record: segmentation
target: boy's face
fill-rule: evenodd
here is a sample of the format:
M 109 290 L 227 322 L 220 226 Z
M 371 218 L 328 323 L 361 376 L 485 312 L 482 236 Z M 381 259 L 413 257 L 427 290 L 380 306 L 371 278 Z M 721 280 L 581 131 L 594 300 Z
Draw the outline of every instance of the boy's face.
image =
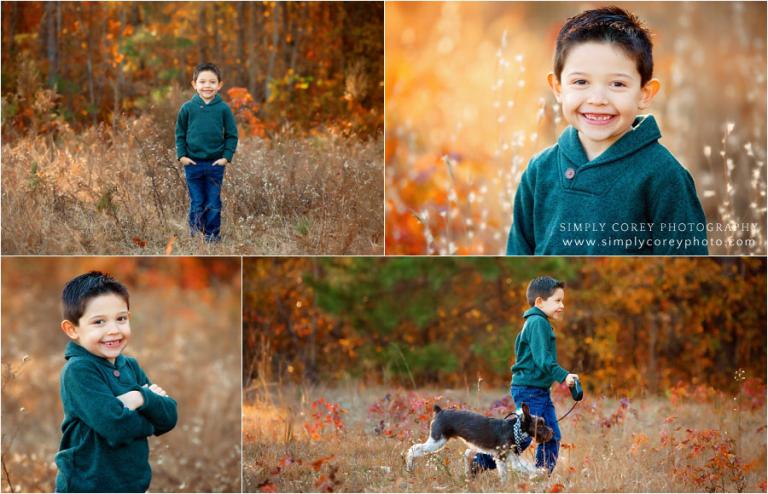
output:
M 559 320 L 562 316 L 562 312 L 564 311 L 564 290 L 561 288 L 556 288 L 552 295 L 546 299 L 540 297 L 536 297 L 535 306 L 544 312 L 547 316 L 547 317 Z
M 61 325 L 62 330 L 71 338 L 92 354 L 106 359 L 114 364 L 115 360 L 126 347 L 131 335 L 128 307 L 124 299 L 116 294 L 109 293 L 92 298 L 87 304 L 84 312 L 79 321 L 75 323 L 67 320 L 63 321 Z
M 590 160 L 599 155 L 629 130 L 637 114 L 648 107 L 661 86 L 654 78 L 641 87 L 641 77 L 634 60 L 618 47 L 609 43 L 587 42 L 573 47 L 567 55 L 559 81 L 553 73 L 548 74 L 548 82 L 557 100 L 561 104 L 564 117 L 577 131 Z
M 202 99 L 207 103 L 211 101 L 222 87 L 223 83 L 219 80 L 217 75 L 211 71 L 201 71 L 198 75 L 196 80 L 192 81 L 192 85 Z

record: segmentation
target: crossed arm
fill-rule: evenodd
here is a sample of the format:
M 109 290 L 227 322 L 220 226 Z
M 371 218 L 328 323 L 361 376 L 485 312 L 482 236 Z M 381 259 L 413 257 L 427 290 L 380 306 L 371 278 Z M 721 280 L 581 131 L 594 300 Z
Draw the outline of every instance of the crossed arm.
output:
M 67 367 L 62 376 L 62 397 L 66 413 L 76 416 L 105 439 L 110 446 L 115 447 L 121 446 L 156 433 L 156 428 L 148 418 L 124 406 L 112 393 L 110 388 L 96 369 L 86 363 L 76 363 Z
M 175 426 L 177 419 L 175 400 L 167 396 L 163 396 L 164 390 L 158 386 L 153 386 L 142 373 L 146 386 L 134 391 L 116 397 L 99 372 L 91 364 L 78 362 L 67 367 L 62 376 L 62 398 L 66 413 L 79 418 L 99 435 L 103 437 L 110 446 L 116 447 L 128 444 L 133 441 L 153 435 L 159 435 L 169 431 Z M 132 400 L 132 406 L 138 403 L 136 393 L 140 396 L 142 402 L 134 408 L 127 406 L 124 400 Z
M 136 389 L 117 396 L 115 397 L 122 402 L 125 407 L 131 410 L 135 410 L 144 405 L 144 399 L 142 393 Z M 149 385 L 146 384 L 141 386 L 163 397 L 168 397 L 167 393 L 162 388 L 155 384 Z
M 128 409 L 136 411 L 147 418 L 155 428 L 155 435 L 161 435 L 173 429 L 177 421 L 177 402 L 169 396 L 163 388 L 150 382 L 148 378 L 141 368 L 137 365 L 133 368 L 137 375 L 137 379 L 142 388 L 130 391 L 117 397 Z

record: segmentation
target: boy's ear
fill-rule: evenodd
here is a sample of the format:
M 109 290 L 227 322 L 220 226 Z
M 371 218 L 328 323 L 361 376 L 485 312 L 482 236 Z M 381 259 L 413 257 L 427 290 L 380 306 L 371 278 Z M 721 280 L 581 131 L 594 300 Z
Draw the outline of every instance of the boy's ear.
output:
M 638 109 L 645 109 L 649 107 L 653 99 L 660 89 L 660 81 L 657 79 L 650 79 L 641 89 L 641 98 L 638 104 Z
M 554 73 L 551 72 L 547 74 L 547 82 L 553 93 L 558 103 L 560 103 L 561 99 L 560 97 L 561 93 L 561 86 L 560 82 Z
M 63 320 L 61 323 L 61 329 L 70 339 L 75 340 L 79 337 L 78 336 L 75 324 L 68 320 Z
M 534 302 L 534 306 L 537 306 L 544 302 L 544 300 L 541 296 L 537 296 Z

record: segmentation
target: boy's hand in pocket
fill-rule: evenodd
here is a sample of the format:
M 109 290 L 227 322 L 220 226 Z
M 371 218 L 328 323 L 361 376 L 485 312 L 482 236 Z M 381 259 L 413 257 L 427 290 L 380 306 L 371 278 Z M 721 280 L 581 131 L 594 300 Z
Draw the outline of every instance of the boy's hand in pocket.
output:
M 213 166 L 223 166 L 227 164 L 228 164 L 228 162 L 226 158 L 222 158 L 218 160 L 217 159 L 214 163 L 213 161 Z
M 193 160 L 185 156 L 179 159 L 180 162 L 184 165 L 197 164 Z

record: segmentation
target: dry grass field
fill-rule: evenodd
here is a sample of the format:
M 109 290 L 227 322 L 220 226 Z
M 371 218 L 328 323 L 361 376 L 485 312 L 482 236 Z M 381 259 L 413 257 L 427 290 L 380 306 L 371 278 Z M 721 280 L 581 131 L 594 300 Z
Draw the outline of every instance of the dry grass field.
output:
M 681 492 L 766 491 L 766 426 L 765 387 L 748 380 L 736 396 L 724 395 L 710 388 L 678 386 L 664 396 L 622 400 L 589 395 L 561 424 L 563 438 L 559 462 L 551 478 L 531 479 L 520 474 L 510 474 L 506 485 L 501 485 L 495 472 L 486 472 L 471 481 L 464 476 L 462 458 L 465 447 L 460 441 L 453 441 L 437 455 L 417 459 L 413 475 L 404 470 L 404 453 L 414 442 L 426 440 L 433 399 L 444 405 L 457 404 L 502 418 L 510 404 L 501 391 L 488 391 L 419 389 L 415 392 L 380 388 L 367 388 L 358 383 L 331 389 L 290 387 L 254 391 L 245 395 L 244 416 L 244 491 L 252 492 L 590 492 Z M 554 389 L 553 398 L 560 417 L 573 403 L 565 389 Z M 523 454 L 532 463 L 532 447 Z
M 169 254 L 227 255 L 383 254 L 383 137 L 366 140 L 343 136 L 330 128 L 306 135 L 284 130 L 269 140 L 252 137 L 241 138 L 233 164 L 227 167 L 222 192 L 222 243 L 211 245 L 189 235 L 187 225 L 188 197 L 183 168 L 175 161 L 173 122 L 147 114 L 135 119 L 122 121 L 117 128 L 95 127 L 78 134 L 65 127 L 55 134 L 22 137 L 2 147 L 2 254 L 42 254 L 61 255 L 84 254 L 141 255 Z

